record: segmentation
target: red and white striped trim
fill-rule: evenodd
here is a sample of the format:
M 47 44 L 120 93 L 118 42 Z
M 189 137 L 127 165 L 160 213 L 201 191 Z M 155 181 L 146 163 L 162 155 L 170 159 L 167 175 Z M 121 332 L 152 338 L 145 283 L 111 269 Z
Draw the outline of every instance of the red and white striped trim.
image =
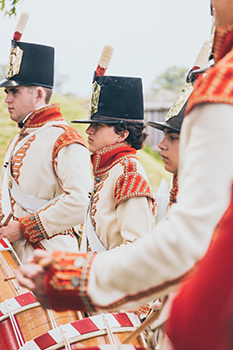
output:
M 0 251 L 9 250 L 11 250 L 11 245 L 8 240 L 9 239 L 4 238 L 0 238 Z
M 82 350 L 145 350 L 145 348 L 141 346 L 135 346 L 131 344 L 124 344 L 118 343 L 120 344 L 105 344 L 97 346 L 85 347 L 79 348 Z
M 132 313 L 119 313 L 111 314 L 105 314 L 97 315 L 63 325 L 35 338 L 35 339 L 28 342 L 18 350 L 53 350 L 58 349 L 65 344 L 64 337 L 70 344 L 87 339 L 98 336 L 107 335 L 106 322 L 112 333 L 121 332 L 128 332 L 132 331 L 138 327 L 141 323 L 137 315 Z M 130 350 L 136 349 L 134 347 L 129 349 Z
M 14 315 L 26 310 L 34 308 L 40 305 L 40 303 L 36 300 L 34 296 L 31 292 L 28 292 L 12 298 L 10 299 L 6 299 L 4 302 L 0 303 L 0 322 L 10 317 L 9 312 Z

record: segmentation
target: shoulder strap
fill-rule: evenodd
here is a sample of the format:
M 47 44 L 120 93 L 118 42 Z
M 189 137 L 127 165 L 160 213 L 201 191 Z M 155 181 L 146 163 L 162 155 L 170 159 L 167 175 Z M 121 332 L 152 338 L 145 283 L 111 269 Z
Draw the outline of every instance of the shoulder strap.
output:
M 80 248 L 80 252 L 85 253 L 87 252 L 88 244 L 88 242 L 91 248 L 91 251 L 99 252 L 107 250 L 100 240 L 99 241 L 99 237 L 97 235 L 94 225 L 92 224 L 90 212 L 91 207 L 89 206 L 84 225 L 83 234 L 81 243 Z
M 33 195 L 27 193 L 18 185 L 10 173 L 9 176 L 11 187 L 10 191 L 13 198 L 16 202 L 30 214 L 36 211 L 45 207 L 50 204 L 55 203 L 55 201 L 59 199 L 63 196 L 62 194 L 50 200 L 45 199 L 36 197 Z

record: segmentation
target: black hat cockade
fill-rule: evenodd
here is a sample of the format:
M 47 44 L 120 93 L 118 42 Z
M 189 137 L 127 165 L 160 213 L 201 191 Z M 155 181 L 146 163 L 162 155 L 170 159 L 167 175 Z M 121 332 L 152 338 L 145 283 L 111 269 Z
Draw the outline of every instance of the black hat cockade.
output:
M 210 42 L 206 41 L 203 45 L 199 53 L 195 63 L 192 69 L 188 72 L 186 82 L 182 89 L 176 98 L 171 108 L 168 112 L 165 118 L 165 122 L 155 122 L 151 121 L 147 122 L 147 125 L 163 131 L 167 128 L 176 132 L 180 132 L 185 113 L 185 110 L 190 96 L 193 90 L 193 84 L 196 79 L 203 73 L 203 68 L 206 68 L 208 64 L 210 55 Z
M 28 16 L 26 13 L 22 13 L 17 26 L 11 45 L 10 57 L 5 79 L 0 82 L 0 87 L 27 86 L 40 86 L 48 88 L 53 88 L 54 82 L 54 48 L 49 46 L 23 42 L 20 41 L 24 27 L 25 27 Z
M 144 123 L 143 95 L 142 82 L 141 78 L 133 77 L 111 76 L 104 76 L 105 70 L 102 74 L 98 74 L 101 64 L 100 62 L 94 75 L 91 103 L 89 111 L 89 119 L 74 120 L 73 123 L 97 123 L 112 124 L 128 122 Z

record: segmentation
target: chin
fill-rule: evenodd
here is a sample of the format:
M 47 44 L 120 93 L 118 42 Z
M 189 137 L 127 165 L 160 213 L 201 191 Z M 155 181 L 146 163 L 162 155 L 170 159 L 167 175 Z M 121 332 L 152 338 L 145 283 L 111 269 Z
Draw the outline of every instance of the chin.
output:
M 91 148 L 93 147 L 88 147 L 89 152 L 94 153 L 96 152 L 96 149 Z

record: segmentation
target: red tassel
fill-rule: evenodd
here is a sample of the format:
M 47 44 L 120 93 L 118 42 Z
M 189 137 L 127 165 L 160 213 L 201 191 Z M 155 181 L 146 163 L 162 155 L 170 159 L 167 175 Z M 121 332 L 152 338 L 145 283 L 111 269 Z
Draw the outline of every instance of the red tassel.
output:
M 22 33 L 21 33 L 17 31 L 14 33 L 13 40 L 16 41 L 20 41 L 21 37 L 22 37 Z
M 96 68 L 95 75 L 96 77 L 101 76 L 103 76 L 105 73 L 106 69 L 98 65 L 97 70 Z

